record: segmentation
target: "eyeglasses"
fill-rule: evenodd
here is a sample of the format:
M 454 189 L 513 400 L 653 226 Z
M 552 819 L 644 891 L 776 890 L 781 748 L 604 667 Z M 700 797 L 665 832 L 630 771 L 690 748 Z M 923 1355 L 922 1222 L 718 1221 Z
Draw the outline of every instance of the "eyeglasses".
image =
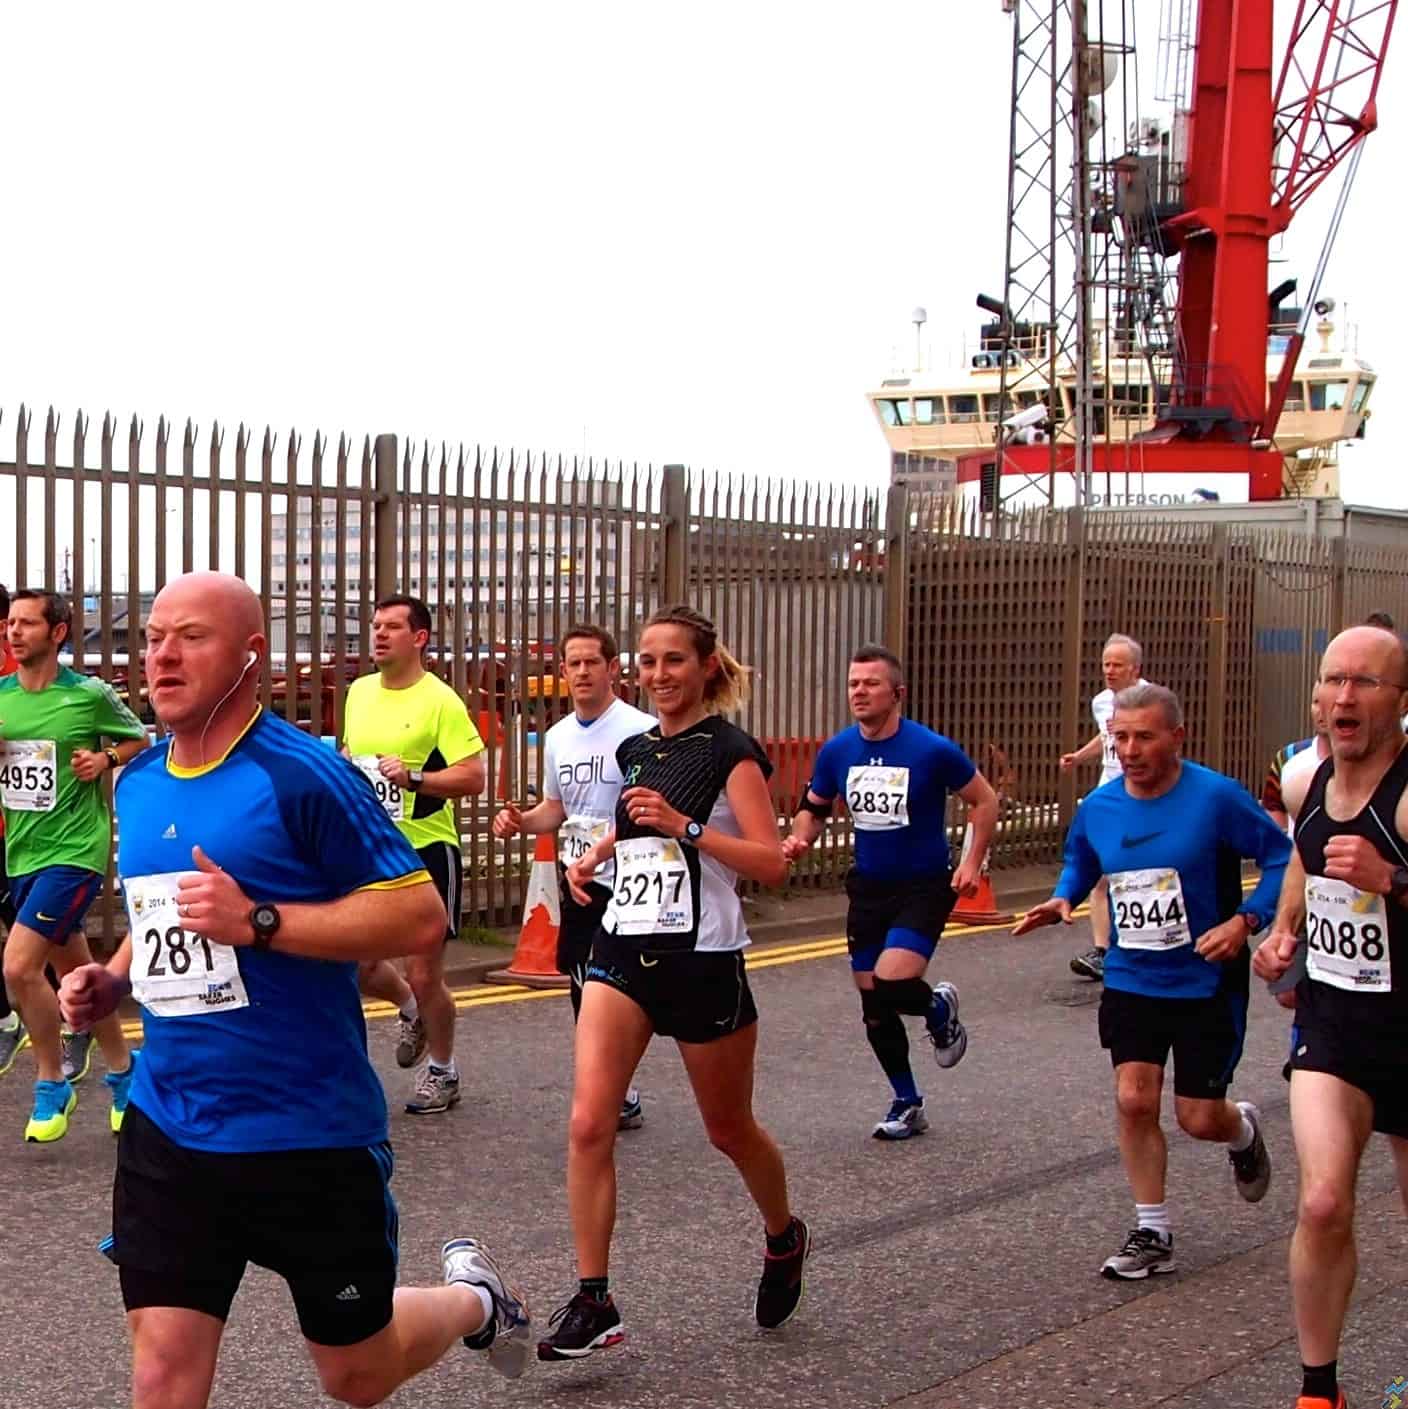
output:
M 1337 674 L 1323 674 L 1318 677 L 1318 684 L 1337 691 L 1342 690 L 1347 686 L 1351 686 L 1357 691 L 1367 691 L 1384 687 L 1396 690 L 1408 689 L 1408 686 L 1377 676 L 1365 674 Z

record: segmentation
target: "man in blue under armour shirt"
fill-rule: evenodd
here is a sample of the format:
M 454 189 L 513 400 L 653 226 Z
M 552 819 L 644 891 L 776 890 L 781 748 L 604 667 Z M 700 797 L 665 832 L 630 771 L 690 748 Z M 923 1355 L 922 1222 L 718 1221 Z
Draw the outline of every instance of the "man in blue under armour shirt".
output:
M 892 1086 L 894 1098 L 888 1114 L 871 1131 L 876 1139 L 905 1140 L 929 1128 L 922 1099 L 910 1068 L 908 1038 L 900 1015 L 923 1016 L 940 1067 L 954 1067 L 966 1051 L 967 1033 L 958 1016 L 958 990 L 950 983 L 930 987 L 923 976 L 959 894 L 973 895 L 997 819 L 997 798 L 989 784 L 955 743 L 901 715 L 905 691 L 899 658 L 880 646 L 866 646 L 855 652 L 848 669 L 848 699 L 856 724 L 829 740 L 819 751 L 811 780 L 783 849 L 790 861 L 801 857 L 817 838 L 838 794 L 842 794 L 855 828 L 855 863 L 848 876 L 848 949 L 869 1043 Z M 968 805 L 973 841 L 966 857 L 951 873 L 945 807 L 951 790 Z
M 1180 757 L 1184 724 L 1177 695 L 1161 686 L 1143 682 L 1118 693 L 1110 728 L 1124 773 L 1086 798 L 1067 833 L 1064 867 L 1052 898 L 1028 912 L 1014 928 L 1015 934 L 1064 921 L 1102 875 L 1107 876 L 1114 938 L 1106 962 L 1098 1030 L 1115 1068 L 1119 1145 L 1136 1206 L 1136 1227 L 1100 1270 L 1109 1279 L 1140 1279 L 1174 1270 L 1173 1249 L 1165 1198 L 1167 1149 L 1159 1118 L 1165 1064 L 1173 1052 L 1177 1123 L 1194 1138 L 1228 1145 L 1237 1191 L 1250 1203 L 1264 1198 L 1272 1173 L 1255 1106 L 1225 1098 L 1243 1046 L 1248 998 L 1248 939 L 1273 915 L 1290 849 L 1286 838 L 1241 784 Z M 1240 875 L 1243 858 L 1260 867 L 1260 882 L 1244 902 Z
M 452 1239 L 441 1252 L 446 1286 L 396 1293 L 397 1213 L 388 1185 L 393 1166 L 382 1087 L 368 1060 L 356 961 L 439 949 L 446 911 L 424 868 L 355 767 L 258 704 L 258 683 L 267 648 L 259 600 L 242 580 L 213 572 L 178 577 L 157 595 L 146 628 L 146 666 L 155 713 L 170 734 L 127 767 L 115 789 L 120 828 L 118 862 L 130 923 L 129 935 L 109 964 L 80 966 L 64 978 L 60 1004 L 76 1031 L 107 1015 L 129 990 L 144 1007 L 145 1048 L 119 1141 L 108 1254 L 117 1264 L 132 1339 L 134 1409 L 207 1404 L 227 1314 L 249 1261 L 273 1269 L 288 1283 L 305 1341 L 325 1393 L 347 1403 L 374 1404 L 462 1339 L 507 1376 L 526 1366 L 528 1313 L 486 1249 L 473 1239 Z

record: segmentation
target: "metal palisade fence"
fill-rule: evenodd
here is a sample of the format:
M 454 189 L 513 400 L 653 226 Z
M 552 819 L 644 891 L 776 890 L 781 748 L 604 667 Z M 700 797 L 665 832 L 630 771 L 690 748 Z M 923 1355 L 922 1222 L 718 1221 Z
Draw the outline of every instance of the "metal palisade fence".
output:
M 59 417 L 48 413 L 38 456 L 23 407 L 15 423 L 13 460 L 0 462 L 0 517 L 15 525 L 13 557 L 0 557 L 0 578 L 67 591 L 74 603 L 73 666 L 107 677 L 152 726 L 142 665 L 142 628 L 156 590 L 177 573 L 212 567 L 243 576 L 261 595 L 271 646 L 261 687 L 264 704 L 335 744 L 348 683 L 371 668 L 367 632 L 375 600 L 401 590 L 427 601 L 435 621 L 431 666 L 463 697 L 488 746 L 489 788 L 458 808 L 466 862 L 465 914 L 476 923 L 505 924 L 518 914 L 530 855 L 525 841 L 497 842 L 488 825 L 503 800 L 538 797 L 544 732 L 570 705 L 557 669 L 556 644 L 567 625 L 584 620 L 607 626 L 622 646 L 623 693 L 636 700 L 635 647 L 643 621 L 660 604 L 686 600 L 714 618 L 722 641 L 751 669 L 752 694 L 738 719 L 767 749 L 780 819 L 793 812 L 820 743 L 847 723 L 845 676 L 850 653 L 869 640 L 888 643 L 908 664 L 910 715 L 958 740 L 999 789 L 1004 803 L 994 867 L 1052 863 L 1079 794 L 1093 785 L 1095 773 L 1061 774 L 1058 757 L 1090 736 L 1102 641 L 1117 630 L 1144 643 L 1146 676 L 1178 690 L 1188 716 L 1188 754 L 1256 786 L 1272 751 L 1308 731 L 1309 682 L 1328 634 L 1378 608 L 1408 622 L 1408 548 L 1372 548 L 1219 522 L 1147 520 L 1125 513 L 1044 512 L 993 521 L 952 500 L 893 485 L 883 491 L 797 480 L 784 482 L 505 451 L 406 445 L 390 434 L 356 441 L 264 432 L 182 429 L 178 465 L 167 420 L 153 434 L 103 418 L 94 454 L 88 419 L 77 416 L 61 463 Z M 839 885 L 850 857 L 849 823 L 838 816 L 820 847 L 793 872 L 795 886 Z M 100 914 L 109 939 L 117 917 L 111 903 Z

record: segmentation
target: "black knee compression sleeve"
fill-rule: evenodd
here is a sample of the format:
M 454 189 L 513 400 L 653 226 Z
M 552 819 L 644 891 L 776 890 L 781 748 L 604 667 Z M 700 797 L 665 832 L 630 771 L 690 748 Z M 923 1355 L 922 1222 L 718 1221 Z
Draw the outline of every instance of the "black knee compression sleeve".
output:
M 930 985 L 918 977 L 899 980 L 884 979 L 877 976 L 874 981 L 874 993 L 877 1001 L 887 1009 L 895 1013 L 922 1016 L 928 1013 L 933 1003 L 933 991 Z
M 882 1069 L 889 1076 L 904 1075 L 909 1073 L 909 1042 L 904 1026 L 897 1013 L 889 1006 L 878 999 L 874 991 L 866 990 L 861 993 L 862 1009 L 868 1041 Z

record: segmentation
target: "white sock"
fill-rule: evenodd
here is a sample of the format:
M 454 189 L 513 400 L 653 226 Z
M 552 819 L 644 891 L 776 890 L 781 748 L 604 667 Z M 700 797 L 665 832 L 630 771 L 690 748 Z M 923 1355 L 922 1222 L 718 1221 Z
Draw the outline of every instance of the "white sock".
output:
M 486 1288 L 478 1284 L 462 1284 L 467 1286 L 478 1298 L 483 1309 L 484 1319 L 477 1331 L 470 1334 L 475 1334 L 493 1321 L 495 1314 L 495 1310 L 493 1300 Z
M 448 1075 L 457 1080 L 459 1075 L 453 1056 L 443 1063 L 438 1061 L 432 1056 L 429 1063 L 432 1068 L 438 1072 Z
M 1255 1138 L 1255 1128 L 1245 1113 L 1241 1111 L 1241 1129 L 1239 1134 L 1230 1142 L 1229 1147 L 1233 1152 L 1240 1153 L 1245 1151 L 1251 1147 Z
M 418 1016 L 418 1003 L 413 993 L 405 1004 L 399 1010 L 400 1016 L 409 1022 L 415 1020 Z
M 637 1088 L 632 1085 L 628 1089 L 624 1099 L 624 1104 L 628 1105 L 632 1105 L 639 1102 L 639 1092 Z
M 1135 1204 L 1137 1226 L 1142 1229 L 1149 1229 L 1157 1233 L 1163 1241 L 1168 1242 L 1171 1237 L 1171 1231 L 1166 1203 L 1161 1202 L 1157 1204 Z
M 10 1033 L 17 1029 L 20 1021 L 17 1013 L 13 1011 L 5 1018 L 0 1020 L 0 1032 Z

